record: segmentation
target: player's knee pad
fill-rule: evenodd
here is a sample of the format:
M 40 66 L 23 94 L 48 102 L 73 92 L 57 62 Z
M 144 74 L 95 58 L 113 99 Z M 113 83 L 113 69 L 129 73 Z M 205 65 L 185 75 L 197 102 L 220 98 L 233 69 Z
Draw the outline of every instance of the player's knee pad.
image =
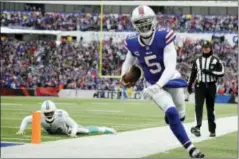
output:
M 166 117 L 168 121 L 168 122 L 170 125 L 173 124 L 171 125 L 178 124 L 179 121 L 180 123 L 179 116 L 177 109 L 175 107 L 171 107 L 167 109 L 166 113 Z
M 181 88 L 177 88 L 179 89 L 169 90 L 169 91 L 172 96 L 173 100 L 174 103 L 178 111 L 180 118 L 183 118 L 185 115 L 185 108 L 186 110 L 185 105 L 185 101 L 184 101 L 185 99 L 184 94 L 184 90 Z
M 178 107 L 185 107 L 185 100 L 184 102 L 185 98 L 183 97 L 177 97 L 175 98 L 174 96 L 173 100 L 177 108 Z

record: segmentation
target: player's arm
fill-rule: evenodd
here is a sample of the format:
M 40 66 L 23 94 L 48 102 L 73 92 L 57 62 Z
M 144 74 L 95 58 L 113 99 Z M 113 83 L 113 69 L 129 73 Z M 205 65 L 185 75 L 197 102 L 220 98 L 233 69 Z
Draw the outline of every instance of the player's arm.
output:
M 73 119 L 69 116 L 67 116 L 66 119 L 66 123 L 71 129 L 71 134 L 69 134 L 71 137 L 75 137 L 77 133 L 78 127 L 77 123 L 73 120 L 75 119 Z
M 28 125 L 28 124 L 32 122 L 32 115 L 28 116 L 27 116 L 22 120 L 20 128 L 18 132 L 16 133 L 19 134 L 24 134 L 24 132 L 26 129 Z
M 169 43 L 164 49 L 164 60 L 163 58 L 165 69 L 162 74 L 161 78 L 159 80 L 156 84 L 162 88 L 173 76 L 175 72 L 176 68 L 177 55 L 175 47 L 173 42 Z
M 125 61 L 123 63 L 121 71 L 121 77 L 126 73 L 129 71 L 132 66 L 132 65 L 136 64 L 137 58 L 132 55 L 130 51 L 127 52 L 129 53 L 127 53 Z
M 135 63 L 136 65 L 137 59 L 137 58 L 132 55 L 130 51 L 129 50 L 126 56 L 126 58 L 122 66 L 121 73 L 121 80 L 120 80 L 122 85 L 127 87 L 131 87 L 136 83 L 127 81 L 128 79 L 127 74 L 130 70 Z M 136 75 L 135 73 L 134 75 Z

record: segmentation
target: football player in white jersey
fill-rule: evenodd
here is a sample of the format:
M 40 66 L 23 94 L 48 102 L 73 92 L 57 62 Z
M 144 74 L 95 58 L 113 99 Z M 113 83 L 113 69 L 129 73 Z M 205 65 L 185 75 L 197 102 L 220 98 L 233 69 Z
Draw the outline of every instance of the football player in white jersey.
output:
M 65 134 L 70 136 L 71 137 L 77 137 L 77 134 L 102 133 L 107 134 L 115 134 L 116 132 L 114 129 L 106 127 L 102 127 L 92 126 L 84 127 L 78 124 L 71 118 L 67 112 L 61 109 L 57 109 L 55 103 L 49 100 L 47 100 L 42 103 L 41 110 L 38 112 L 41 112 L 41 124 L 45 131 L 49 134 Z M 27 128 L 28 124 L 32 122 L 32 115 L 30 115 L 25 117 L 22 121 L 20 128 L 17 134 L 24 134 L 25 129 Z

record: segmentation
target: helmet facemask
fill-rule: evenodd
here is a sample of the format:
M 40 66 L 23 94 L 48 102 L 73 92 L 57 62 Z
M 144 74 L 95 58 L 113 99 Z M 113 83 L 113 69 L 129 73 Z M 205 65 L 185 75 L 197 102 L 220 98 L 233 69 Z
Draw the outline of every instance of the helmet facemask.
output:
M 146 38 L 151 36 L 156 25 L 156 20 L 154 16 L 152 16 L 150 17 L 143 18 L 141 19 L 135 20 L 132 22 L 135 29 L 139 32 L 142 37 Z
M 46 121 L 49 122 L 53 122 L 55 118 L 55 112 L 57 109 L 54 102 L 50 101 L 51 100 L 47 100 L 43 102 L 41 107 L 41 111 L 44 116 Z
M 55 111 L 51 111 L 49 112 L 44 112 L 44 116 L 46 117 L 46 121 L 51 122 L 55 119 L 54 118 Z

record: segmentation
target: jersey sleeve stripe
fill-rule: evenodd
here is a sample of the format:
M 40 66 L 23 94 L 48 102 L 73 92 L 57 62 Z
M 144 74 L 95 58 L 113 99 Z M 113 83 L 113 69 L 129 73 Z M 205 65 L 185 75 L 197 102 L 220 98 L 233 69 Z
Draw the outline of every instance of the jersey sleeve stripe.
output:
M 166 38 L 166 41 L 173 33 L 172 29 L 170 32 L 168 32 L 165 38 Z
M 126 40 L 124 40 L 124 41 L 124 45 L 123 45 L 125 49 L 129 50 L 128 49 Z
M 127 46 L 127 43 L 125 39 L 124 41 L 124 45 Z
M 174 33 L 170 38 L 166 39 L 166 44 L 168 44 L 172 42 L 173 41 L 175 41 L 173 40 L 177 37 L 176 36 Z

